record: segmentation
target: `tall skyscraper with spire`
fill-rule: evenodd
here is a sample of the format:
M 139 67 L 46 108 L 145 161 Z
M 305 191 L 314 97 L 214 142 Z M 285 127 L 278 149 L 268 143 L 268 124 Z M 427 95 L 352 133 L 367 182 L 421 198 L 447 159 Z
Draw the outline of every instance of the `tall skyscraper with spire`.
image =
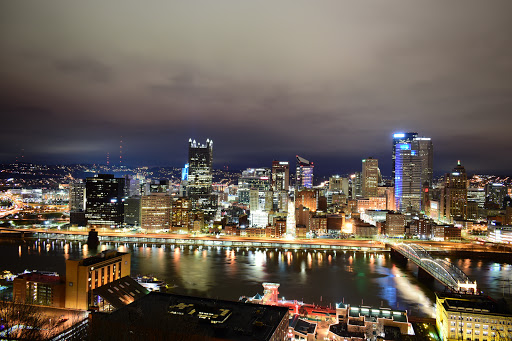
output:
M 213 183 L 212 176 L 213 150 L 213 140 L 207 139 L 205 144 L 198 143 L 196 140 L 189 139 L 188 168 L 188 178 L 187 193 L 190 198 L 193 209 L 199 209 L 203 211 L 208 219 L 212 219 L 215 213 L 217 202 L 216 196 L 212 194 Z

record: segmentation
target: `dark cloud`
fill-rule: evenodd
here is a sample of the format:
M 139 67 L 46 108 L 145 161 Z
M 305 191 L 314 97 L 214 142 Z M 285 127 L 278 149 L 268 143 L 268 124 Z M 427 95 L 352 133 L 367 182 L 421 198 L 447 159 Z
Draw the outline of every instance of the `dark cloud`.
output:
M 415 131 L 434 140 L 436 172 L 441 173 L 452 168 L 457 159 L 461 159 L 469 171 L 512 173 L 512 160 L 506 159 L 512 104 L 512 24 L 508 14 L 512 12 L 512 2 L 494 2 L 466 1 L 463 7 L 455 3 L 414 3 L 403 1 L 368 4 L 331 1 L 321 4 L 298 1 L 291 3 L 262 3 L 227 0 L 216 2 L 169 2 L 152 5 L 114 1 L 97 6 L 85 2 L 73 3 L 49 0 L 42 5 L 15 3 L 3 6 L 0 28 L 0 91 L 4 98 L 0 100 L 0 112 L 7 126 L 0 140 L 4 146 L 14 139 L 27 156 L 43 162 L 104 162 L 107 153 L 118 154 L 119 138 L 123 136 L 126 163 L 181 165 L 185 162 L 188 137 L 214 140 L 215 165 L 239 168 L 270 165 L 272 159 L 293 159 L 296 153 L 314 161 L 318 172 L 344 173 L 360 169 L 362 157 L 378 157 L 384 174 L 391 174 L 391 137 L 394 131 Z M 16 153 L 4 147 L 0 151 L 0 161 L 13 160 Z
M 90 59 L 81 58 L 77 59 L 60 60 L 53 63 L 57 70 L 65 74 L 78 77 L 82 80 L 86 80 L 103 83 L 111 80 L 112 74 L 111 69 L 105 65 L 97 61 Z

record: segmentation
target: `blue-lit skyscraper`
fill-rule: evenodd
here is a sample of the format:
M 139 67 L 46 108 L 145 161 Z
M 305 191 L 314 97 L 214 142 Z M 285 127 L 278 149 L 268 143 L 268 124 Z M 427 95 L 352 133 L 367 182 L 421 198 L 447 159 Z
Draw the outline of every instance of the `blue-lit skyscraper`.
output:
M 394 134 L 393 137 L 392 159 L 392 176 L 394 179 L 395 175 L 395 165 L 396 149 L 396 145 L 399 143 L 410 143 L 412 142 L 414 138 L 418 136 L 418 133 L 414 132 L 410 132 L 404 133 L 399 132 Z
M 313 163 L 297 155 L 296 158 L 296 188 L 299 190 L 305 188 L 313 188 Z
M 394 146 L 395 152 L 395 180 L 395 191 L 396 209 L 403 212 L 413 213 L 421 211 L 420 210 L 422 183 L 422 163 L 418 151 L 413 148 L 414 143 L 398 143 Z

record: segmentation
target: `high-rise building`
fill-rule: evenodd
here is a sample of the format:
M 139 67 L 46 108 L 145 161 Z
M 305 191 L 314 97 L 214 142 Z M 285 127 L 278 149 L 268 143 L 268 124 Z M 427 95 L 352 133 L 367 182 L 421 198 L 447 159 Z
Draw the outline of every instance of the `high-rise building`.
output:
M 195 140 L 189 139 L 189 152 L 188 191 L 190 197 L 208 195 L 212 193 L 212 171 L 213 149 L 213 141 L 207 139 L 205 144 L 197 143 Z
M 313 186 L 313 167 L 314 169 L 313 163 L 297 155 L 296 156 L 296 189 L 310 188 L 314 187 Z
M 276 161 L 274 160 L 272 164 L 272 171 L 271 186 L 273 191 L 284 191 L 288 192 L 289 188 L 289 163 L 286 161 Z
M 181 197 L 173 200 L 172 205 L 172 231 L 179 230 L 183 230 L 188 231 L 190 226 L 191 215 L 191 211 L 190 202 L 188 198 Z
M 96 226 L 102 226 L 117 227 L 121 226 L 124 220 L 123 214 L 124 210 L 123 198 L 124 194 L 124 178 L 116 178 L 110 174 L 98 174 L 93 177 L 86 178 L 86 216 L 89 225 Z
M 135 196 L 124 199 L 124 223 L 128 225 L 135 226 L 140 226 L 141 220 L 141 200 L 140 196 Z
M 422 163 L 417 150 L 412 149 L 412 143 L 398 143 L 394 148 L 396 152 L 395 157 L 395 191 L 396 209 L 403 212 L 412 213 L 419 212 L 420 208 L 422 184 L 421 181 L 421 167 Z
M 141 197 L 141 227 L 150 230 L 168 230 L 171 226 L 171 217 L 172 197 L 165 193 L 153 193 Z
M 378 165 L 378 160 L 370 157 L 362 160 L 362 177 L 361 175 L 362 183 L 362 194 L 364 198 L 372 197 L 377 197 L 377 192 L 379 181 L 379 173 L 380 173 Z
M 508 188 L 502 183 L 488 183 L 485 187 L 485 205 L 490 208 L 503 208 L 504 200 L 508 193 Z
M 395 133 L 393 136 L 392 158 L 392 177 L 394 180 L 395 176 L 395 169 L 396 149 L 396 145 L 398 144 L 407 143 L 411 143 L 414 138 L 418 136 L 418 133 L 414 132 L 409 132 L 407 133 Z
M 425 137 L 415 137 L 411 143 L 412 149 L 417 151 L 417 154 L 420 159 L 421 165 L 421 184 L 428 183 L 428 188 L 432 188 L 433 176 L 433 147 L 432 143 L 431 138 Z
M 190 199 L 191 199 L 192 209 L 198 209 L 204 212 L 207 219 L 210 220 L 214 218 L 215 213 L 217 206 L 217 199 L 216 195 L 212 194 L 213 189 L 212 184 L 213 140 L 207 139 L 205 144 L 197 143 L 195 140 L 189 139 L 189 158 L 188 162 L 189 166 L 187 192 Z
M 78 182 L 70 183 L 69 190 L 69 208 L 70 212 L 83 212 L 85 209 L 85 183 L 81 181 Z
M 347 178 L 341 177 L 338 175 L 334 175 L 329 178 L 329 190 L 333 192 L 343 192 L 344 195 L 347 196 L 349 195 L 349 179 Z
M 170 188 L 169 181 L 170 180 L 152 180 L 150 183 L 150 193 L 169 193 Z
M 360 198 L 362 195 L 362 185 L 361 172 L 355 172 L 357 173 L 351 175 L 350 178 L 350 187 L 349 189 L 350 193 L 349 197 L 353 199 Z
M 459 162 L 452 172 L 445 175 L 443 187 L 441 193 L 441 211 L 440 213 L 441 219 L 447 222 L 452 222 L 454 218 L 461 219 L 467 219 L 467 175 L 464 167 Z
M 318 193 L 316 190 L 310 189 L 304 189 L 298 191 L 295 196 L 295 208 L 299 208 L 301 206 L 310 210 L 310 212 L 316 212 L 317 208 L 317 203 Z
M 239 202 L 245 204 L 249 204 L 249 191 L 252 190 L 270 191 L 270 180 L 271 174 L 270 169 L 266 168 L 249 168 L 244 171 L 238 181 L 238 192 Z

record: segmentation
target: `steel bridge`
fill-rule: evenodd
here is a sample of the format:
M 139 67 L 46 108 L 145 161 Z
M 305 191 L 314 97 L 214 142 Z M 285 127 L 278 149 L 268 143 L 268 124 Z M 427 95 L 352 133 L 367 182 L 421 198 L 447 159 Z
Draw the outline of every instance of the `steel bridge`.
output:
M 471 292 L 476 293 L 477 291 L 476 281 L 472 282 L 468 276 L 460 269 L 449 261 L 442 259 L 434 259 L 421 245 L 413 244 L 397 243 L 390 248 L 399 253 L 408 260 L 413 261 L 418 267 L 443 284 L 452 291 L 457 292 Z

